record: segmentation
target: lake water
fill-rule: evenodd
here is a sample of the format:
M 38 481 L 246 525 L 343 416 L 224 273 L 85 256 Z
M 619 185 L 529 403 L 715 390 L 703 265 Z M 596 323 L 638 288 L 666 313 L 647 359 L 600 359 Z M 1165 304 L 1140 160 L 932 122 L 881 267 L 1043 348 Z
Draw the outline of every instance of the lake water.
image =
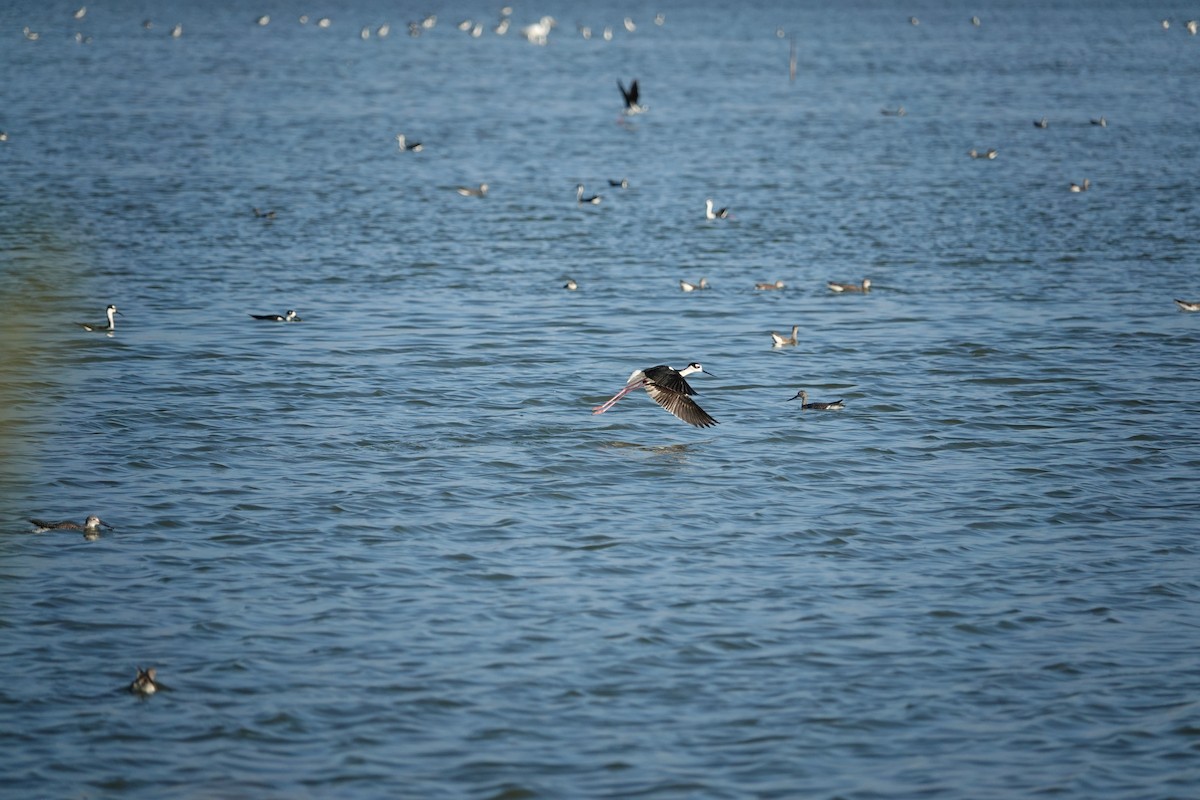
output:
M 72 6 L 19 0 L 0 8 L 0 171 L 0 766 L 6 798 L 129 798 L 1179 798 L 1200 796 L 1199 315 L 1177 311 L 1172 299 L 1200 300 L 1200 45 L 1175 9 L 1132 2 L 818 3 L 518 4 L 507 36 L 494 35 L 499 3 L 356 3 L 330 10 L 238 3 L 98 3 L 76 22 Z M 639 390 L 601 417 L 590 413 L 637 368 L 693 361 L 712 373 L 690 379 L 718 426 L 697 430 L 661 411 Z M 74 532 L 31 533 L 30 517 L 80 520 L 93 512 L 116 527 L 93 542 Z M 141 700 L 125 691 L 140 664 L 171 689 Z M 646 114 L 623 118 L 617 82 L 638 78 Z M 560 23 L 542 48 L 516 31 L 547 13 Z M 113 336 L 83 330 L 112 302 L 121 310 Z M 840 413 L 801 412 L 791 395 L 846 402 Z M 867 278 L 869 294 L 835 296 L 824 283 Z M 799 346 L 772 349 L 769 332 L 797 325 Z M 256 322 L 248 316 L 293 308 L 303 323 Z M 431 11 L 438 22 L 415 39 L 407 27 Z M 487 23 L 477 40 L 455 27 L 464 18 Z M 711 290 L 684 294 L 677 281 L 704 278 Z M 733 217 L 706 221 L 708 196 Z M 797 78 L 788 82 L 789 40 L 795 39 Z M 604 201 L 578 206 L 576 184 Z M 484 199 L 453 191 L 488 182 Z M 397 132 L 425 149 L 400 153 Z

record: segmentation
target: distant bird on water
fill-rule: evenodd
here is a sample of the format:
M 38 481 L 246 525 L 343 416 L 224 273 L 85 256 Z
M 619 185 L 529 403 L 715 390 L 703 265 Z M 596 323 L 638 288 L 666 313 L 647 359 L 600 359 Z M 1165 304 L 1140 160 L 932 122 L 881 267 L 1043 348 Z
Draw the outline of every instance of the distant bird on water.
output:
M 619 180 L 608 179 L 608 182 L 610 186 L 618 188 L 625 189 L 629 188 L 629 182 L 627 178 L 623 178 Z
M 53 530 L 69 530 L 82 532 L 85 538 L 93 540 L 99 537 L 101 527 L 113 530 L 113 526 L 103 522 L 95 515 L 89 515 L 82 526 L 72 521 L 48 522 L 36 519 L 29 520 L 35 527 L 34 532 L 38 533 Z
M 699 282 L 694 284 L 683 280 L 679 280 L 680 289 L 685 292 L 691 292 L 699 290 L 704 290 L 710 288 L 706 278 L 702 277 Z
M 785 337 L 779 333 L 772 330 L 771 335 L 773 342 L 773 347 L 781 347 L 789 345 L 798 345 L 798 335 L 799 325 L 793 325 L 790 337 Z
M 584 196 L 584 187 L 582 183 L 577 186 L 577 204 L 589 204 L 598 205 L 601 201 L 602 197 L 600 195 Z
M 1098 118 L 1090 119 L 1090 124 L 1101 127 L 1107 127 L 1107 120 L 1103 115 Z
M 286 315 L 272 314 L 259 315 L 251 314 L 250 316 L 257 320 L 281 322 L 298 322 L 302 321 L 295 310 L 287 310 Z
M 785 284 L 783 280 L 778 280 L 773 283 L 764 282 L 756 283 L 754 289 L 760 291 L 766 291 L 781 290 L 785 288 Z
M 623 97 L 625 107 L 623 112 L 627 115 L 634 115 L 642 113 L 648 110 L 648 106 L 639 105 L 639 87 L 638 80 L 634 79 L 627 90 L 619 78 L 618 85 Z
M 1038 128 L 1044 129 L 1048 128 L 1048 120 L 1044 115 L 1041 119 L 1033 121 L 1033 125 Z
M 563 288 L 569 291 L 575 291 L 579 288 L 577 282 L 573 279 L 568 278 L 566 282 L 563 286 Z
M 800 398 L 802 410 L 822 410 L 833 411 L 842 410 L 845 408 L 843 399 L 831 402 L 808 402 L 808 396 L 806 390 L 801 390 L 788 401 Z
M 1068 190 L 1073 193 L 1079 193 L 1087 191 L 1090 189 L 1090 180 L 1085 177 L 1081 184 L 1071 183 Z
M 724 219 L 728 218 L 729 214 L 728 208 L 721 208 L 717 210 L 714 210 L 714 204 L 712 198 L 707 198 L 705 202 L 706 204 L 705 218 L 709 220 L 720 219 Z
M 860 292 L 864 293 L 869 292 L 871 285 L 870 279 L 864 279 L 860 284 L 848 284 L 831 282 L 827 282 L 827 285 L 830 290 L 838 293 L 849 292 Z
M 603 414 L 627 394 L 639 388 L 644 388 L 657 404 L 681 420 L 697 427 L 709 427 L 719 423 L 697 405 L 690 397 L 696 393 L 685 380 L 686 375 L 702 372 L 708 374 L 699 363 L 693 362 L 681 370 L 676 370 L 665 364 L 633 371 L 624 388 L 603 404 L 593 408 L 593 414 Z
M 1200 301 L 1194 302 L 1190 302 L 1179 299 L 1175 299 L 1174 302 L 1182 311 L 1189 312 L 1200 312 Z
M 396 135 L 396 137 L 398 148 L 401 152 L 409 151 L 414 152 L 419 152 L 423 150 L 423 144 L 419 142 L 407 142 L 405 135 L 401 133 Z
M 460 195 L 468 197 L 486 197 L 488 190 L 488 183 L 481 183 L 478 188 L 464 187 L 460 186 L 455 189 Z
M 967 152 L 972 159 L 982 159 L 993 160 L 998 156 L 998 151 L 994 148 L 981 152 L 978 151 L 973 148 Z
M 106 309 L 107 323 L 79 323 L 84 329 L 94 332 L 105 332 L 110 333 L 115 330 L 115 315 L 120 313 L 114 304 L 109 304 Z
M 137 676 L 128 688 L 131 693 L 148 696 L 160 690 L 167 690 L 168 688 L 163 684 L 156 681 L 157 670 L 153 667 L 143 670 L 139 665 L 137 668 Z
M 903 106 L 898 106 L 895 110 L 887 109 L 881 109 L 881 114 L 885 116 L 905 117 L 907 112 Z
M 273 210 L 264 211 L 257 207 L 253 207 L 254 216 L 257 218 L 272 220 L 276 218 L 276 212 Z

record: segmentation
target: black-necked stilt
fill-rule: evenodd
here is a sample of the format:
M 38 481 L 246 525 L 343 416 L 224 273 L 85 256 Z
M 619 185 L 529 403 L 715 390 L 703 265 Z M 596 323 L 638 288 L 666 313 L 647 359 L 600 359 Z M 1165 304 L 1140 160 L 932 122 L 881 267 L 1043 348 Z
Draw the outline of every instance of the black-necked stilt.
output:
M 838 293 L 849 292 L 860 292 L 864 293 L 869 292 L 871 285 L 870 279 L 864 278 L 860 284 L 848 284 L 831 282 L 827 282 L 827 285 L 830 290 Z
M 647 106 L 639 105 L 639 87 L 638 80 L 634 79 L 627 91 L 620 79 L 618 79 L 618 85 L 623 97 L 625 107 L 623 112 L 627 115 L 633 115 L 642 113 L 648 110 Z
M 276 210 L 270 210 L 264 211 L 255 206 L 252 210 L 254 215 L 256 218 L 272 220 L 276 218 Z
M 623 178 L 619 180 L 608 179 L 609 186 L 625 189 L 629 188 L 629 182 L 627 178 Z
M 258 26 L 263 27 L 269 25 L 270 21 L 270 15 L 261 15 L 256 17 L 255 21 Z
M 481 183 L 478 188 L 464 187 L 456 187 L 456 190 L 460 195 L 468 197 L 486 197 L 488 190 L 488 183 Z
M 709 285 L 706 278 L 702 277 L 699 282 L 694 284 L 683 280 L 679 280 L 680 287 L 682 291 L 687 292 L 708 289 Z
M 250 316 L 257 320 L 281 322 L 299 322 L 303 320 L 298 317 L 296 310 L 287 310 L 285 315 L 273 314 L 257 315 L 252 313 Z
M 1187 30 L 1190 35 L 1197 35 L 1197 32 L 1200 31 L 1200 25 L 1195 19 L 1186 21 L 1185 26 Z
M 681 420 L 698 427 L 707 427 L 719 424 L 689 397 L 696 393 L 685 380 L 685 376 L 700 372 L 708 374 L 699 363 L 694 362 L 681 370 L 676 370 L 665 364 L 634 371 L 623 389 L 603 404 L 593 408 L 593 414 L 601 414 L 607 411 L 621 398 L 638 388 L 644 388 L 656 403 Z
M 808 402 L 808 396 L 806 390 L 801 390 L 788 401 L 800 398 L 802 410 L 826 410 L 831 411 L 842 410 L 845 408 L 844 401 L 840 399 L 832 402 Z
M 75 11 L 73 15 L 74 19 L 79 20 L 83 19 L 86 15 L 87 11 L 87 6 L 82 6 Z
M 754 289 L 760 291 L 766 291 L 781 290 L 785 288 L 785 284 L 782 280 L 778 280 L 772 283 L 764 282 L 756 283 Z
M 8 133 L 5 131 L 0 131 L 0 142 L 8 142 Z
M 980 152 L 973 148 L 967 152 L 971 159 L 983 159 L 992 160 L 996 158 L 998 154 L 998 150 L 991 148 L 983 152 Z
M 563 286 L 563 288 L 569 291 L 575 291 L 579 288 L 577 282 L 573 279 L 568 278 L 566 282 Z
M 1043 116 L 1042 118 L 1033 122 L 1033 125 L 1038 128 L 1042 128 L 1043 129 L 1048 128 L 1048 122 L 1047 118 Z
M 1179 299 L 1175 299 L 1174 302 L 1182 311 L 1191 312 L 1200 312 L 1200 301 L 1194 302 L 1190 302 Z
M 1081 184 L 1071 183 L 1070 182 L 1069 191 L 1073 193 L 1078 193 L 1086 191 L 1090 189 L 1090 180 L 1085 177 Z
M 1101 117 L 1090 120 L 1091 124 L 1096 126 L 1103 127 L 1107 127 L 1107 122 L 1106 117 L 1102 116 Z
M 115 305 L 109 304 L 106 309 L 107 323 L 79 323 L 85 330 L 96 332 L 111 332 L 115 330 L 115 315 L 120 313 Z
M 177 39 L 181 37 L 183 33 L 183 26 L 180 22 L 172 27 L 170 32 L 170 36 Z
M 582 183 L 577 186 L 577 204 L 599 204 L 602 199 L 600 195 L 595 195 L 584 197 L 584 187 Z
M 705 215 L 707 220 L 724 219 L 728 218 L 729 213 L 727 208 L 722 208 L 718 210 L 714 210 L 714 204 L 712 198 L 707 198 L 705 202 L 706 204 L 706 210 Z
M 97 515 L 89 515 L 83 525 L 70 521 L 64 521 L 51 523 L 36 519 L 29 520 L 35 527 L 35 532 L 43 532 L 53 530 L 70 530 L 82 532 L 86 535 L 90 533 L 99 534 L 99 530 L 102 526 L 111 530 L 113 526 L 103 522 Z
M 793 325 L 790 337 L 785 337 L 779 333 L 772 330 L 771 335 L 774 347 L 780 347 L 788 345 L 798 345 L 798 335 L 799 325 Z
M 169 688 L 156 680 L 157 670 L 153 667 L 144 670 L 138 665 L 136 678 L 128 687 L 130 692 L 145 696 L 151 695 L 160 690 L 166 690 Z
M 423 144 L 418 142 L 408 143 L 404 134 L 401 133 L 396 135 L 396 139 L 399 151 L 403 152 L 408 151 L 415 152 L 419 152 L 423 150 Z
M 903 106 L 899 106 L 895 109 L 881 109 L 881 114 L 885 116 L 890 116 L 901 117 L 906 116 L 906 111 Z

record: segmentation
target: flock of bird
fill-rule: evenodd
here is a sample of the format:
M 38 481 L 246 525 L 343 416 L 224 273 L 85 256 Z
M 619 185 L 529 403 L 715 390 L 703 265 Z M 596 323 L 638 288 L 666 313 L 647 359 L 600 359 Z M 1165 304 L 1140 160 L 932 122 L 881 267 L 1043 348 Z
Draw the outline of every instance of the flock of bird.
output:
M 663 364 L 634 370 L 622 388 L 613 396 L 591 410 L 596 415 L 608 412 L 620 399 L 642 388 L 651 400 L 683 422 L 703 429 L 719 423 L 692 399 L 697 393 L 686 379 L 696 374 L 712 375 L 697 361 L 679 369 Z M 78 531 L 88 540 L 98 539 L 102 528 L 114 529 L 95 515 L 88 516 L 82 525 L 72 521 L 49 522 L 31 518 L 35 532 L 56 531 Z M 643 104 L 638 80 L 633 80 L 629 86 L 617 80 L 626 117 L 647 112 L 650 107 Z M 143 697 L 167 688 L 156 679 L 156 668 L 139 668 L 128 690 Z M 544 45 L 557 23 L 550 17 L 542 17 L 538 22 L 520 29 L 521 35 L 534 44 Z M 833 401 L 810 401 L 807 391 L 801 388 L 789 401 L 799 399 L 801 411 L 839 411 L 845 408 L 844 398 Z M 116 328 L 115 317 L 120 314 L 115 303 L 106 306 L 104 323 L 79 323 L 85 330 L 112 335 Z M 827 282 L 827 288 L 833 293 L 870 293 L 871 281 L 865 278 L 857 283 Z M 790 336 L 774 331 L 770 333 L 773 348 L 799 345 L 799 325 L 793 325 Z M 250 314 L 257 321 L 288 323 L 303 321 L 291 308 L 283 314 Z M 712 198 L 706 198 L 704 216 L 709 221 L 730 219 L 729 208 L 717 208 Z M 421 153 L 425 146 L 399 132 L 395 138 L 400 153 Z M 463 197 L 487 198 L 488 182 L 472 186 L 459 186 L 454 190 Z M 437 25 L 433 14 L 409 25 L 410 36 L 418 36 Z M 586 193 L 583 183 L 576 186 L 576 204 L 599 205 L 603 196 Z M 711 289 L 707 278 L 694 282 L 679 280 L 680 291 L 695 292 Z M 505 6 L 493 31 L 502 36 L 509 30 L 512 9 Z M 483 23 L 465 19 L 456 27 L 476 38 L 482 34 Z M 981 150 L 973 148 L 966 153 L 972 159 L 995 160 L 999 154 L 995 148 Z M 754 284 L 755 291 L 779 291 L 786 287 L 782 280 Z M 1200 301 L 1173 300 L 1183 312 L 1200 312 Z M 1069 185 L 1070 192 L 1088 192 L 1092 183 L 1087 179 Z M 274 220 L 275 211 L 253 208 L 255 218 Z M 904 117 L 907 113 L 903 106 L 880 111 L 887 116 Z M 612 188 L 628 189 L 628 178 L 607 181 Z M 387 36 L 391 28 L 385 23 L 373 29 L 379 39 Z M 182 37 L 184 27 L 178 23 L 168 30 L 173 39 Z M 1189 34 L 1196 35 L 1200 27 L 1194 19 L 1183 25 Z M 327 28 L 333 23 L 327 16 L 315 20 L 316 27 Z M 1032 122 L 1039 130 L 1050 127 L 1046 116 Z M 569 277 L 563 288 L 577 292 L 579 283 Z M 1107 128 L 1108 120 L 1103 116 L 1090 120 L 1093 125 Z M 40 35 L 26 26 L 24 37 L 35 42 Z M 254 20 L 259 27 L 269 25 L 270 17 L 264 14 Z M 87 13 L 86 5 L 74 12 L 74 20 L 83 20 Z M 579 25 L 580 36 L 591 38 L 591 28 Z M 92 39 L 78 32 L 75 40 L 85 44 Z M 364 40 L 370 37 L 372 29 L 364 26 L 360 34 Z M 630 33 L 636 28 L 628 17 L 623 24 Z M 612 28 L 604 28 L 603 38 L 612 39 Z M 0 143 L 8 141 L 8 134 L 0 130 Z M 660 14 L 655 17 L 655 24 L 662 25 L 665 18 Z M 149 31 L 154 24 L 147 19 L 142 26 Z M 1162 29 L 1170 28 L 1169 20 L 1161 20 Z M 302 25 L 310 21 L 306 15 L 298 18 Z M 981 23 L 977 16 L 970 19 L 977 28 Z M 916 26 L 920 21 L 913 17 L 909 21 Z

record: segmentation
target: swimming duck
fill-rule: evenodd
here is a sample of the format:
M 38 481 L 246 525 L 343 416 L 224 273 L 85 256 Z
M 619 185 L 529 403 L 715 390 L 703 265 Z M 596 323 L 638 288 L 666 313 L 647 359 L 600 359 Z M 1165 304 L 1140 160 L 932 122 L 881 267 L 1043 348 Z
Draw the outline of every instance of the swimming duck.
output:
M 702 277 L 699 282 L 694 284 L 683 280 L 679 280 L 680 287 L 682 291 L 687 292 L 708 289 L 709 285 L 706 278 Z
M 408 151 L 415 152 L 419 152 L 423 150 L 423 144 L 418 142 L 408 143 L 404 134 L 401 133 L 396 135 L 399 150 L 402 152 Z
M 120 313 L 114 304 L 109 304 L 106 309 L 107 323 L 78 323 L 86 330 L 96 332 L 104 332 L 109 333 L 115 330 L 115 315 Z
M 728 208 L 721 208 L 718 210 L 714 210 L 714 204 L 712 199 L 710 198 L 705 200 L 706 206 L 706 210 L 705 215 L 707 220 L 724 219 L 728 218 L 729 214 Z
M 298 317 L 296 310 L 287 310 L 286 315 L 273 314 L 259 315 L 251 314 L 252 317 L 257 320 L 281 322 L 299 322 L 303 320 Z
M 755 284 L 755 289 L 761 291 L 781 290 L 785 288 L 785 284 L 782 280 L 778 280 L 773 283 L 761 282 Z
M 160 690 L 166 690 L 169 688 L 156 680 L 157 669 L 153 667 L 144 670 L 138 665 L 136 678 L 128 687 L 130 692 L 144 696 L 149 696 Z
M 808 402 L 808 396 L 806 390 L 801 390 L 788 401 L 800 398 L 802 410 L 822 410 L 833 411 L 842 410 L 845 408 L 843 399 L 831 402 Z
M 871 284 L 870 279 L 864 279 L 860 284 L 847 284 L 831 282 L 827 282 L 827 285 L 830 290 L 838 293 L 847 292 L 861 292 L 865 293 L 869 291 Z
M 1190 302 L 1179 299 L 1175 299 L 1174 301 L 1180 309 L 1180 310 L 1188 312 L 1200 312 L 1200 301 L 1194 302 Z
M 794 345 L 798 344 L 798 325 L 793 325 L 792 330 L 791 337 L 785 337 L 779 333 L 772 330 L 771 335 L 773 342 L 773 347 L 781 347 L 789 345 Z
M 596 195 L 584 197 L 584 186 L 580 183 L 577 187 L 577 204 L 594 204 L 598 205 L 602 199 L 600 195 Z
M 468 197 L 486 197 L 488 190 L 488 183 L 481 183 L 478 188 L 462 187 L 457 187 L 456 190 L 460 195 Z

